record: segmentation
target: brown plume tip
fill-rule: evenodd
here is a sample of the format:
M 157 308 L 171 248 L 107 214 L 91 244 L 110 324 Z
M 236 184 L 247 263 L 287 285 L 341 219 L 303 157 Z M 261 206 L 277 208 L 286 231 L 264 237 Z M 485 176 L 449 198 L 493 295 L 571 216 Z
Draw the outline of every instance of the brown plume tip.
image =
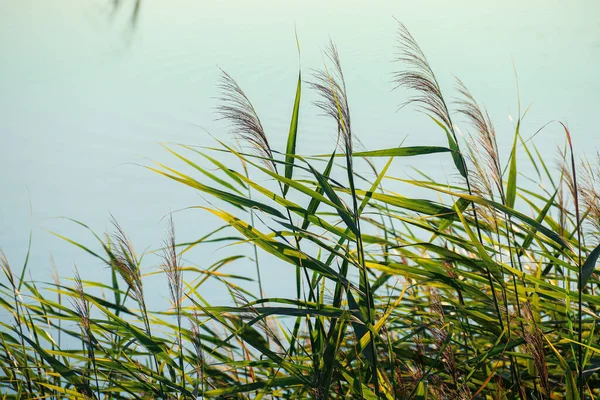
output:
M 228 73 L 221 69 L 221 79 L 218 85 L 221 92 L 219 99 L 222 103 L 217 109 L 220 119 L 226 120 L 230 124 L 231 130 L 238 140 L 247 145 L 262 161 L 269 169 L 275 171 L 276 167 L 273 158 L 273 154 L 262 124 L 255 109 L 246 94 L 232 77 Z

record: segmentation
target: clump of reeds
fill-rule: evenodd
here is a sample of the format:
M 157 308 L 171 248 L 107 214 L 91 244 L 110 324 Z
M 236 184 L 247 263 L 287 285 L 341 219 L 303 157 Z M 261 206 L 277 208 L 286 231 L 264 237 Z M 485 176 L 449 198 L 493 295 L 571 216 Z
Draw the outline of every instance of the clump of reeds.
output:
M 219 140 L 220 149 L 169 146 L 170 152 L 194 170 L 188 173 L 160 164 L 154 170 L 211 198 L 206 206 L 196 207 L 222 220 L 224 224 L 193 242 L 178 242 L 172 218 L 157 270 L 166 278 L 157 290 L 168 292 L 169 304 L 148 303 L 142 272 L 147 270 L 122 227 L 113 218 L 113 232 L 104 238 L 92 233 L 97 245 L 66 239 L 109 267 L 110 283 L 83 281 L 76 270 L 72 289 L 59 280 L 46 284 L 29 279 L 25 267 L 17 272 L 0 251 L 0 265 L 6 279 L 0 283 L 0 305 L 13 320 L 0 320 L 0 389 L 6 398 L 194 398 L 441 399 L 582 399 L 600 396 L 597 313 L 600 307 L 598 274 L 600 215 L 600 158 L 576 166 L 570 131 L 564 126 L 569 148 L 559 153 L 559 167 L 553 170 L 531 141 L 523 141 L 520 110 L 510 154 L 500 154 L 493 119 L 459 80 L 457 102 L 447 103 L 426 56 L 406 27 L 400 23 L 397 60 L 403 68 L 394 75 L 395 85 L 412 93 L 401 104 L 412 104 L 433 119 L 432 129 L 441 129 L 444 145 L 378 148 L 360 148 L 352 128 L 349 99 L 339 51 L 331 41 L 326 50 L 326 66 L 314 72 L 310 88 L 318 95 L 317 108 L 336 122 L 330 134 L 339 139 L 326 158 L 296 155 L 296 139 L 302 140 L 303 128 L 298 122 L 302 83 L 299 72 L 285 157 L 271 146 L 253 104 L 231 76 L 222 71 L 219 114 L 248 153 L 236 149 Z M 438 183 L 423 170 L 419 181 L 399 174 L 389 167 L 397 157 L 427 157 L 436 154 L 453 162 L 458 181 Z M 267 297 L 259 280 L 259 295 L 248 285 L 253 275 L 244 271 L 246 244 L 252 244 L 257 272 L 267 263 L 287 271 L 294 289 L 280 297 Z M 525 151 L 539 178 L 545 173 L 553 187 L 527 184 L 526 171 L 517 169 L 517 152 Z M 220 261 L 209 265 L 203 243 L 220 243 L 227 252 Z M 228 305 L 211 305 L 205 293 L 220 288 L 232 298 Z M 413 198 L 397 191 L 396 182 L 421 188 L 424 198 Z M 451 117 L 455 111 L 467 121 L 469 139 L 463 139 Z M 218 161 L 222 151 L 240 161 L 241 168 Z M 379 170 L 376 157 L 386 157 L 387 163 Z M 278 182 L 277 194 L 263 179 Z M 335 164 L 336 156 L 344 157 L 345 163 Z M 375 177 L 361 173 L 364 165 Z

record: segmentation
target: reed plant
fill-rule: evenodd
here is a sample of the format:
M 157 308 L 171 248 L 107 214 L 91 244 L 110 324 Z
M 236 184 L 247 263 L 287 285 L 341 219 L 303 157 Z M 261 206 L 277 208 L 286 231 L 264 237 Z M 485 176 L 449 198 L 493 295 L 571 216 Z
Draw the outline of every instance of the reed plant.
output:
M 64 276 L 49 285 L 26 279 L 26 266 L 17 272 L 3 254 L 0 261 L 5 278 L 0 285 L 1 305 L 14 319 L 1 321 L 0 350 L 2 398 L 140 398 L 423 399 L 592 399 L 600 395 L 600 337 L 597 333 L 600 281 L 595 271 L 600 251 L 600 159 L 577 161 L 568 128 L 559 122 L 566 140 L 556 169 L 521 131 L 528 110 L 518 112 L 509 155 L 500 153 L 492 119 L 460 80 L 453 101 L 447 101 L 424 53 L 408 30 L 399 22 L 396 90 L 410 93 L 409 103 L 431 118 L 432 136 L 438 131 L 444 144 L 359 151 L 351 120 L 350 100 L 339 52 L 332 41 L 325 51 L 326 66 L 313 72 L 306 82 L 298 74 L 286 149 L 273 149 L 256 109 L 235 79 L 222 71 L 219 117 L 229 123 L 236 145 L 219 134 L 212 148 L 170 143 L 164 146 L 180 167 L 157 163 L 146 168 L 201 193 L 209 201 L 188 211 L 216 216 L 223 223 L 196 242 L 177 242 L 172 221 L 154 273 L 164 274 L 171 305 L 153 311 L 148 306 L 141 260 L 122 227 L 114 220 L 112 233 L 94 234 L 95 244 L 60 236 L 110 268 L 110 283 L 83 281 L 76 272 L 71 285 Z M 302 91 L 309 88 L 320 96 L 315 105 L 332 121 L 337 144 L 326 154 L 303 156 L 295 152 L 304 130 L 299 122 Z M 418 178 L 396 175 L 390 167 L 396 159 L 413 157 L 447 157 L 457 172 L 451 183 L 430 179 L 428 171 L 419 171 Z M 182 256 L 209 243 L 219 243 L 235 249 L 252 247 L 251 256 L 229 255 L 213 265 L 199 268 Z M 285 270 L 297 289 L 287 297 L 269 297 L 264 275 L 265 262 Z M 224 285 L 232 300 L 226 305 L 209 304 L 202 292 L 216 283 Z M 256 266 L 256 272 L 229 274 L 222 267 L 248 257 Z M 470 135 L 461 136 L 454 120 L 466 121 Z M 423 197 L 405 197 L 395 190 L 400 185 Z M 373 171 L 369 176 L 359 164 Z

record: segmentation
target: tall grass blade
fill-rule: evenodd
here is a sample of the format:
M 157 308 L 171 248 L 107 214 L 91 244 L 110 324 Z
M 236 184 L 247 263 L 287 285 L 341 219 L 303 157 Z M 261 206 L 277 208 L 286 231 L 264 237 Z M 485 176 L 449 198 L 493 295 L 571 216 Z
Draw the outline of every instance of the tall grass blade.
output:
M 297 135 L 301 93 L 301 71 L 299 69 L 297 85 L 293 109 L 286 149 L 286 154 L 285 177 L 291 179 L 293 175 L 293 169 L 295 160 Z M 289 189 L 289 185 L 284 185 L 283 193 L 284 197 Z M 296 33 L 296 38 L 298 49 L 298 54 L 300 58 L 300 48 L 297 35 Z

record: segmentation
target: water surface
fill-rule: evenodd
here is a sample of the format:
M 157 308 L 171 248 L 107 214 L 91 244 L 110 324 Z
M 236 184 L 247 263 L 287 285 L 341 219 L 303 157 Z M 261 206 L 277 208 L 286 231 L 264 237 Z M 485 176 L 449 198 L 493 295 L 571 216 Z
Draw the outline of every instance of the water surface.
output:
M 408 93 L 392 90 L 391 73 L 401 67 L 393 62 L 396 18 L 403 21 L 421 44 L 450 99 L 456 74 L 486 106 L 495 120 L 502 149 L 509 147 L 514 127 L 508 116 L 518 113 L 513 65 L 517 70 L 523 108 L 532 105 L 522 131 L 526 138 L 548 121 L 558 119 L 569 124 L 578 152 L 592 154 L 600 145 L 599 123 L 600 7 L 596 1 L 514 1 L 492 2 L 466 1 L 383 2 L 329 1 L 282 2 L 270 1 L 142 1 L 134 26 L 131 21 L 133 2 L 125 2 L 115 11 L 108 0 L 0 0 L 0 244 L 17 270 L 25 257 L 29 232 L 34 233 L 30 272 L 35 279 L 50 280 L 50 254 L 54 257 L 61 275 L 69 276 L 76 262 L 84 278 L 106 279 L 107 271 L 97 260 L 46 232 L 51 230 L 90 244 L 94 239 L 74 224 L 54 217 L 65 216 L 81 220 L 100 233 L 108 229 L 111 212 L 130 235 L 139 252 L 159 246 L 166 230 L 165 216 L 169 211 L 206 203 L 202 197 L 137 166 L 157 159 L 179 166 L 158 144 L 165 141 L 207 146 L 213 143 L 204 130 L 228 141 L 226 126 L 215 119 L 217 64 L 234 76 L 255 104 L 275 149 L 284 149 L 296 82 L 298 65 L 294 25 L 301 41 L 303 75 L 308 79 L 311 69 L 323 66 L 322 50 L 331 38 L 337 43 L 346 75 L 355 132 L 369 149 L 421 144 L 444 144 L 444 138 L 426 118 L 408 107 L 396 112 Z M 328 151 L 334 146 L 334 131 L 309 102 L 315 97 L 306 88 L 301 111 L 298 152 L 306 154 Z M 180 240 L 195 240 L 216 226 L 217 220 L 197 210 L 176 213 L 175 221 Z M 273 261 L 264 266 L 268 295 L 285 296 L 294 288 L 289 267 Z M 441 157 L 395 162 L 393 175 L 408 176 L 413 165 L 452 180 L 451 165 Z M 553 124 L 534 140 L 552 163 L 557 145 L 564 145 L 564 134 Z M 233 250 L 209 247 L 190 253 L 187 260 L 203 267 Z M 161 280 L 151 277 L 146 286 L 160 299 L 168 297 Z M 252 274 L 250 263 L 239 263 L 231 267 Z M 150 255 L 145 265 L 149 268 L 159 260 Z

